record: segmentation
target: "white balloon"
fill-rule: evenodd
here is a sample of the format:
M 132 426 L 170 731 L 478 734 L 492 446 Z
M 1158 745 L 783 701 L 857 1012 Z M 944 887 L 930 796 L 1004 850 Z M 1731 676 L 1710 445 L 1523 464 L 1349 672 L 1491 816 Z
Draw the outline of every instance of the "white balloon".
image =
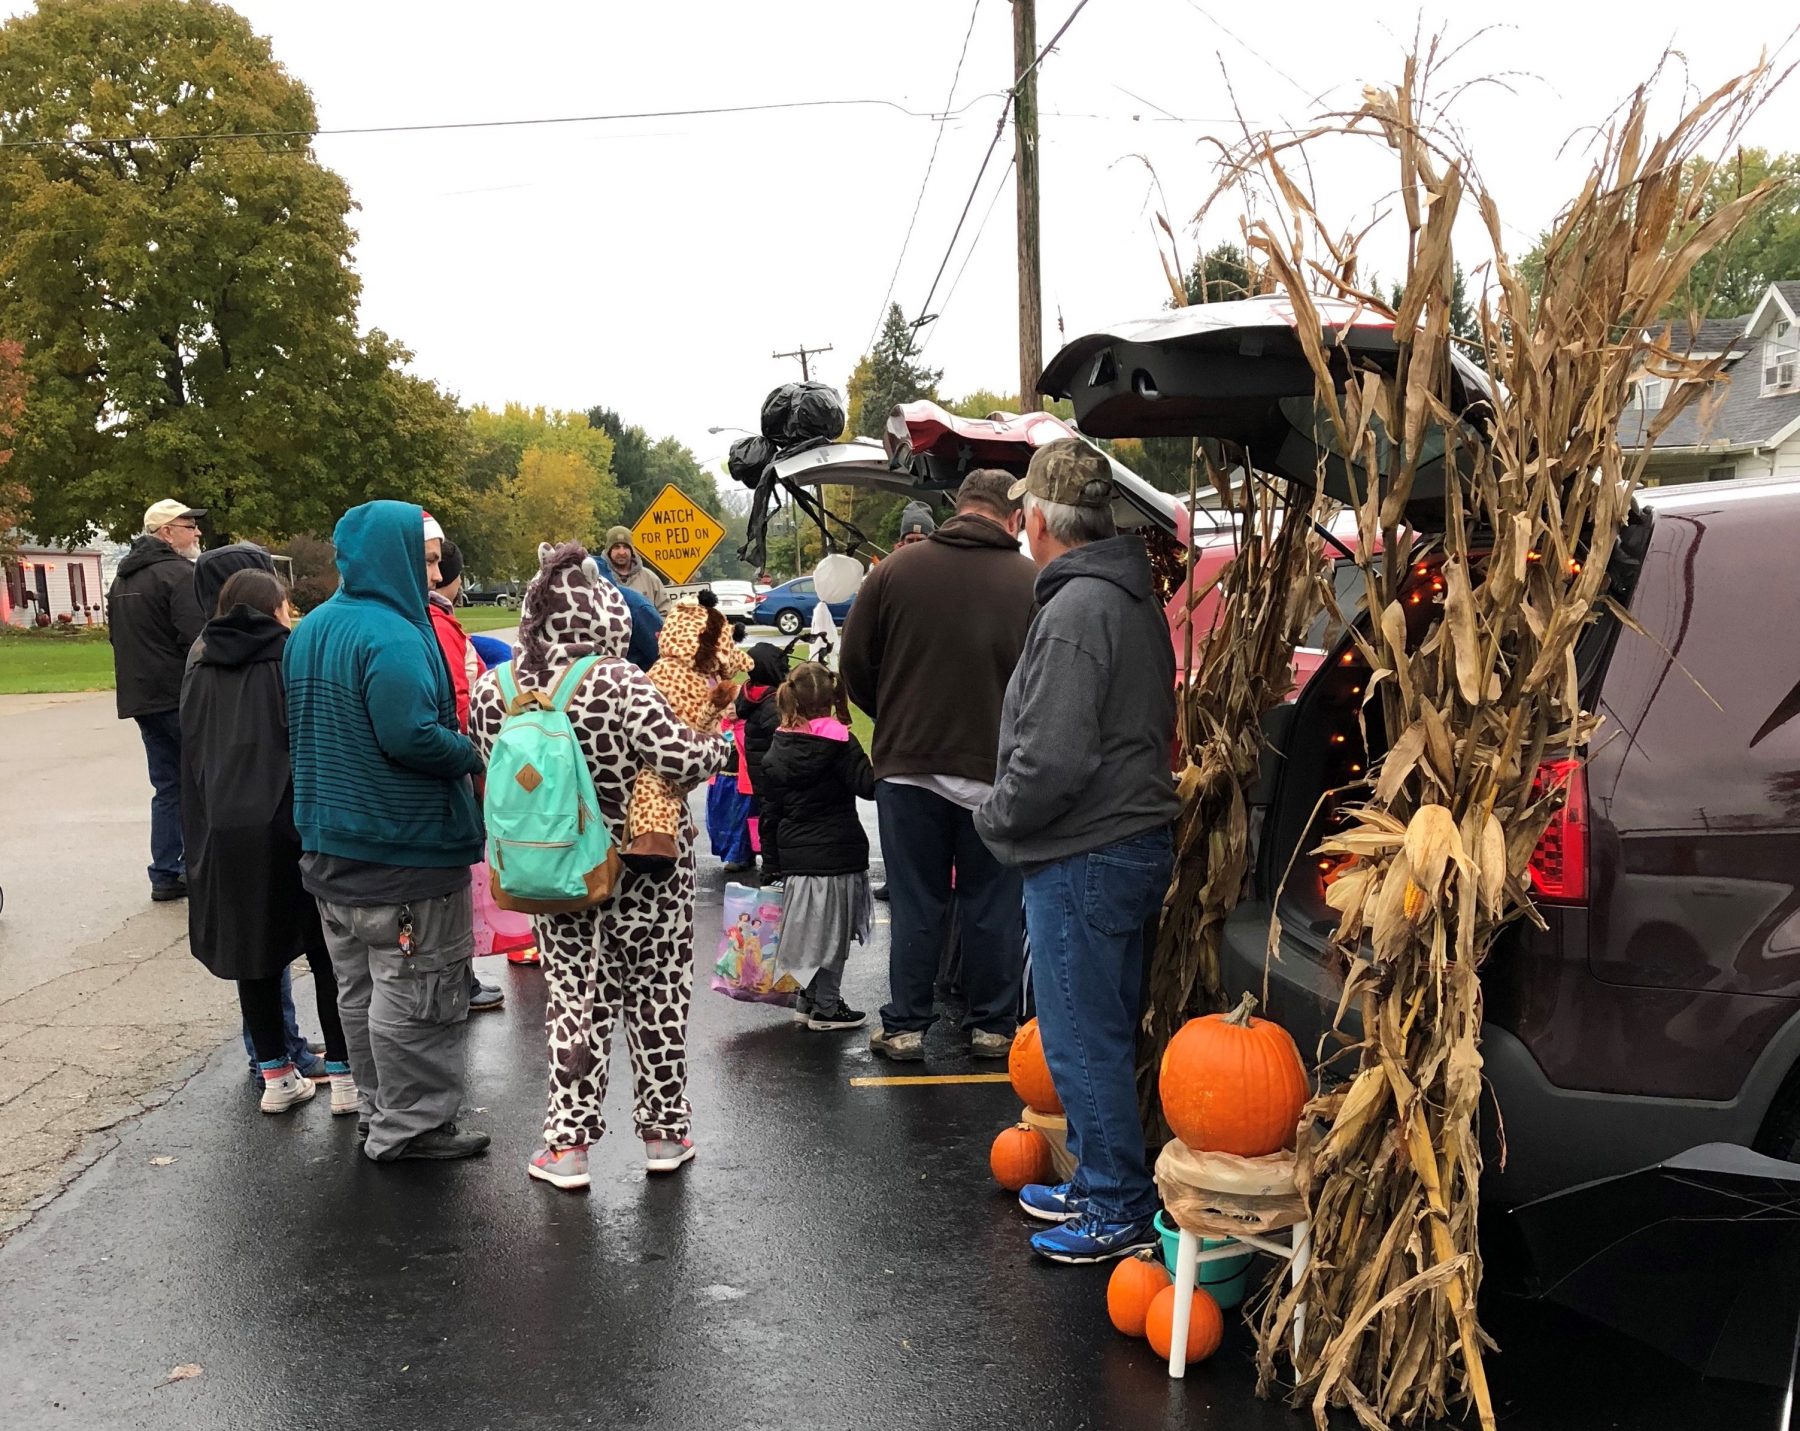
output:
M 849 600 L 855 595 L 865 575 L 864 567 L 853 557 L 839 552 L 823 557 L 815 570 L 814 578 L 818 596 L 823 602 L 840 603 Z

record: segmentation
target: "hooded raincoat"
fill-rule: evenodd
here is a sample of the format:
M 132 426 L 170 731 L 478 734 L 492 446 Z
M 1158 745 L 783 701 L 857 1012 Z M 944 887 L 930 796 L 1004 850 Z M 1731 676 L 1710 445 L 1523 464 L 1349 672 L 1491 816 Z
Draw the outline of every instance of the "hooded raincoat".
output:
M 301 885 L 299 836 L 293 820 L 287 711 L 281 661 L 290 633 L 275 618 L 245 606 L 237 606 L 206 624 L 182 702 L 182 813 L 189 893 L 188 908 L 191 952 L 217 977 L 236 980 L 275 978 L 300 955 L 325 948 L 317 906 Z

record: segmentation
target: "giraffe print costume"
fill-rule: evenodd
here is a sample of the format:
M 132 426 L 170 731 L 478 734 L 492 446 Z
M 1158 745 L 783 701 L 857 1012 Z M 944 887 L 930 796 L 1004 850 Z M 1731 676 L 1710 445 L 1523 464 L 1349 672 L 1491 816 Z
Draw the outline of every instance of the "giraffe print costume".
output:
M 659 637 L 659 658 L 647 672 L 650 681 L 664 696 L 677 716 L 695 729 L 710 732 L 718 729 L 723 711 L 736 699 L 736 680 L 751 671 L 751 659 L 735 645 L 723 614 L 714 607 L 686 600 L 671 609 Z M 648 836 L 661 836 L 673 843 L 687 818 L 686 797 L 688 789 L 648 766 L 639 772 L 630 802 L 627 824 L 627 846 L 636 846 Z
M 693 983 L 694 861 L 692 823 L 684 818 L 679 827 L 679 855 L 674 872 L 657 880 L 625 872 L 613 900 L 596 909 L 534 918 L 546 981 L 549 1078 L 545 1146 L 560 1150 L 597 1142 L 606 1131 L 603 1111 L 614 1023 L 623 1017 L 634 1086 L 634 1121 L 639 1137 L 681 1139 L 689 1132 L 686 1041 Z M 699 732 L 681 720 L 645 676 L 623 658 L 631 632 L 628 611 L 613 587 L 585 571 L 583 548 L 572 544 L 540 551 L 541 568 L 523 597 L 516 679 L 522 688 L 548 689 L 570 662 L 588 653 L 602 656 L 568 710 L 593 777 L 602 812 L 615 832 L 623 830 L 632 784 L 641 770 L 651 769 L 677 785 L 691 785 L 729 766 L 736 754 L 728 736 Z M 471 736 L 486 756 L 505 716 L 498 683 L 491 672 L 479 680 L 472 699 Z

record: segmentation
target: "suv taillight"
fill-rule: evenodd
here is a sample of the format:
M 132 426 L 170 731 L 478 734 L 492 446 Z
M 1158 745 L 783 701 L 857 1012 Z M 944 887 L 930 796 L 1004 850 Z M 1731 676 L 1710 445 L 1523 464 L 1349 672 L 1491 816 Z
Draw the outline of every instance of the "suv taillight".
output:
M 1534 784 L 1534 796 L 1560 785 L 1566 789 L 1565 804 L 1550 822 L 1531 859 L 1529 869 L 1532 886 L 1539 899 L 1549 903 L 1583 903 L 1588 897 L 1588 814 L 1584 764 L 1580 760 L 1566 759 L 1544 763 L 1538 770 Z

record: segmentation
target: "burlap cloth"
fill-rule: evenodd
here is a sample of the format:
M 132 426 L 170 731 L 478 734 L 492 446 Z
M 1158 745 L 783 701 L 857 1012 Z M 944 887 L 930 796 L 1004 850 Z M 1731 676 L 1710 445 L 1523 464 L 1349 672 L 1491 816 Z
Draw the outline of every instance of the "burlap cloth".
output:
M 1296 1184 L 1296 1156 L 1290 1151 L 1253 1158 L 1214 1152 L 1198 1152 L 1171 1138 L 1158 1157 L 1154 1177 L 1170 1218 L 1179 1228 L 1203 1237 L 1230 1237 L 1243 1233 L 1259 1235 L 1289 1227 L 1306 1218 L 1303 1200 Z

